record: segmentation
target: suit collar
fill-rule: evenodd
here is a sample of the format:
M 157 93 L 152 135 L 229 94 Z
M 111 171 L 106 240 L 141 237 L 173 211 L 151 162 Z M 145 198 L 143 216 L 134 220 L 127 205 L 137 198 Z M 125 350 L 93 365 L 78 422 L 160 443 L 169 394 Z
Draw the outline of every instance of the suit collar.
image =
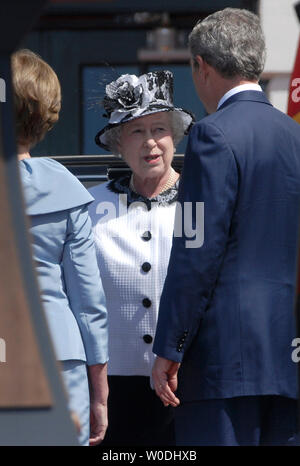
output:
M 227 99 L 218 109 L 217 111 L 218 111 L 235 102 L 240 101 L 252 101 L 262 103 L 269 105 L 272 105 L 269 101 L 264 93 L 260 91 L 250 90 L 246 90 L 235 94 Z

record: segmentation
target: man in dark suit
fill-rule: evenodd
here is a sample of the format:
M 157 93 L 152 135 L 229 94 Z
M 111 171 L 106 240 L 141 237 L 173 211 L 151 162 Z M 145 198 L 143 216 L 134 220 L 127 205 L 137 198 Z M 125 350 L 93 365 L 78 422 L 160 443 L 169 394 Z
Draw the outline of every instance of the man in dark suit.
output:
M 282 445 L 296 443 L 297 364 L 292 360 L 292 342 L 296 335 L 293 304 L 295 288 L 300 182 L 300 126 L 271 105 L 257 83 L 265 62 L 265 43 L 258 17 L 249 11 L 229 8 L 211 15 L 194 27 L 189 39 L 192 73 L 196 90 L 209 115 L 193 126 L 190 133 L 179 191 L 179 201 L 183 210 L 186 202 L 204 202 L 204 244 L 197 248 L 190 247 L 186 235 L 174 237 L 168 272 L 162 296 L 153 351 L 158 356 L 153 368 L 153 379 L 156 392 L 165 405 L 175 406 L 177 445 Z M 197 222 L 193 212 L 193 226 Z

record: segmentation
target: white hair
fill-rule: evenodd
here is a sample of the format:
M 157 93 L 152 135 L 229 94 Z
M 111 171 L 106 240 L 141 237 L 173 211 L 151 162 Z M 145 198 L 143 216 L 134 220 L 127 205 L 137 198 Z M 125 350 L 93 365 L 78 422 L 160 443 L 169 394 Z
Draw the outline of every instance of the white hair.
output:
M 259 79 L 264 67 L 266 55 L 265 41 L 259 18 L 256 14 L 244 9 L 227 8 L 212 14 L 196 24 L 189 36 L 189 47 L 196 66 L 195 56 L 200 55 L 204 61 L 213 67 L 225 78 L 231 78 L 236 76 L 240 76 L 251 81 Z

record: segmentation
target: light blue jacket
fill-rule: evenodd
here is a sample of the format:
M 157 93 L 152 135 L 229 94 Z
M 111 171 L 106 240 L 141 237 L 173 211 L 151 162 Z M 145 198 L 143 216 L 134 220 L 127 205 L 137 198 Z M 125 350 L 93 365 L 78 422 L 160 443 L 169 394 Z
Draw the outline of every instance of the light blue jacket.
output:
M 88 205 L 94 200 L 77 179 L 63 165 L 49 158 L 31 158 L 20 161 L 20 169 L 28 215 L 31 221 L 30 232 L 32 236 L 33 257 L 35 262 L 41 292 L 41 296 L 58 360 L 68 360 L 73 359 L 86 361 L 88 365 L 103 363 L 108 360 L 108 340 L 105 298 L 97 265 L 90 219 L 88 213 Z

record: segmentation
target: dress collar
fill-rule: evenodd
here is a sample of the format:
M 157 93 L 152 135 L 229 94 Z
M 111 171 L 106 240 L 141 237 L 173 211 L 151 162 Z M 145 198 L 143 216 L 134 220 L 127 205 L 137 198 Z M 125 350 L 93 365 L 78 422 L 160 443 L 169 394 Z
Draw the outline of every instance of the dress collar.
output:
M 141 195 L 133 191 L 130 187 L 130 175 L 126 175 L 119 178 L 113 180 L 108 183 L 107 188 L 111 191 L 118 194 L 122 193 L 127 195 L 127 204 L 129 205 L 134 202 L 144 202 L 149 210 L 151 209 L 151 203 L 154 202 L 161 206 L 166 206 L 173 203 L 177 201 L 178 193 L 179 179 L 173 186 L 162 193 L 152 198 L 148 198 Z

